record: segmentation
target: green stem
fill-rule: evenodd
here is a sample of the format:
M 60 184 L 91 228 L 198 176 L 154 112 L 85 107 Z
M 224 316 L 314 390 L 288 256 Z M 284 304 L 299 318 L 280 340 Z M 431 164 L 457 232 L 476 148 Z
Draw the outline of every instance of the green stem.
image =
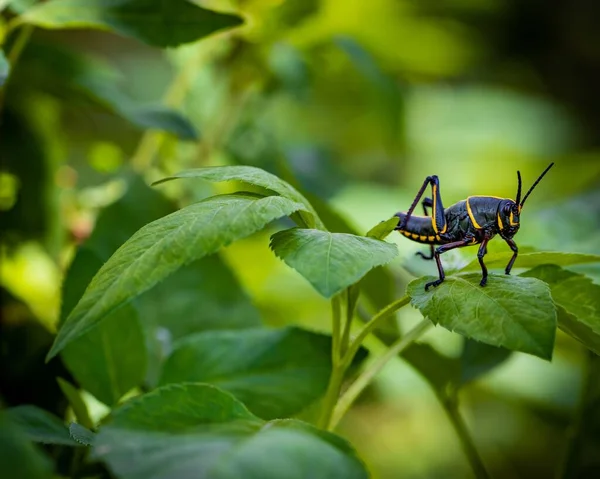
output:
M 583 373 L 583 382 L 577 406 L 570 425 L 567 432 L 567 445 L 557 477 L 564 479 L 576 477 L 579 468 L 581 456 L 581 448 L 585 431 L 585 418 L 590 399 L 593 394 L 593 386 L 594 380 L 600 372 L 600 360 L 592 353 L 586 350 L 586 355 Z
M 474 442 L 470 434 L 464 421 L 460 415 L 458 408 L 458 402 L 456 398 L 447 398 L 439 397 L 441 403 L 459 439 L 464 452 L 477 479 L 488 479 L 489 475 L 477 450 Z
M 333 429 L 339 422 L 359 395 L 370 383 L 373 379 L 390 360 L 399 354 L 417 339 L 431 326 L 431 322 L 427 318 L 418 324 L 418 325 L 389 347 L 387 351 L 364 371 L 342 396 L 339 400 L 334 410 L 328 429 Z
M 319 427 L 326 429 L 330 421 L 333 410 L 339 396 L 340 391 L 345 369 L 341 361 L 340 349 L 341 337 L 341 298 L 339 294 L 333 297 L 331 301 L 332 313 L 332 343 L 331 354 L 332 370 L 326 394 L 322 404 L 321 415 L 319 422 Z
M 349 366 L 364 340 L 379 324 L 383 320 L 389 317 L 404 306 L 408 304 L 410 300 L 409 296 L 405 296 L 391 303 L 378 312 L 372 319 L 363 326 L 356 337 L 351 343 L 342 361 L 347 367 Z
M 345 290 L 345 294 L 346 306 L 345 311 L 346 313 L 340 348 L 340 357 L 343 358 L 347 352 L 350 345 L 350 334 L 354 312 L 358 298 L 359 291 L 358 290 L 358 286 L 355 284 Z

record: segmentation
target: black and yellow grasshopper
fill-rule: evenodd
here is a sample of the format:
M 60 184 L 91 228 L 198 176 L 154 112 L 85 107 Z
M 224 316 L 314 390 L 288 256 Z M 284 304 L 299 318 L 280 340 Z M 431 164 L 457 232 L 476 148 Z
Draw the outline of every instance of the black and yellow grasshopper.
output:
M 486 286 L 488 274 L 483 258 L 487 252 L 487 244 L 497 233 L 503 238 L 514 253 L 505 269 L 505 274 L 510 274 L 518 254 L 518 247 L 512 238 L 518 232 L 522 207 L 530 194 L 554 163 L 551 163 L 542 173 L 534 183 L 521 201 L 521 174 L 517 171 L 518 185 L 516 200 L 491 196 L 472 196 L 444 209 L 441 197 L 439 180 L 437 176 L 428 176 L 425 180 L 410 208 L 406 213 L 399 212 L 394 215 L 400 218 L 399 224 L 395 229 L 411 240 L 430 245 L 430 256 L 416 253 L 427 260 L 435 258 L 440 278 L 426 284 L 425 289 L 437 286 L 444 281 L 445 275 L 440 258 L 441 254 L 452 249 L 476 244 L 480 244 L 477 256 L 482 270 L 481 286 Z M 424 198 L 422 202 L 425 216 L 415 216 L 413 212 L 428 185 L 432 186 L 432 198 Z M 430 217 L 427 208 L 433 208 Z M 436 249 L 433 245 L 440 245 Z

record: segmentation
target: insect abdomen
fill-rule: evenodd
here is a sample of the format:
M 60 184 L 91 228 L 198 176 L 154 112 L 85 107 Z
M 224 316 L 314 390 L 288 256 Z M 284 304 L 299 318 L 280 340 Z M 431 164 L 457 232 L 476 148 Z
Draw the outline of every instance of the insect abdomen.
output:
M 434 231 L 431 217 L 419 216 L 411 215 L 405 228 L 399 231 L 399 233 L 414 241 L 429 244 L 437 243 L 441 241 L 440 237 Z M 400 218 L 400 224 L 406 215 L 403 213 L 399 213 L 395 214 Z

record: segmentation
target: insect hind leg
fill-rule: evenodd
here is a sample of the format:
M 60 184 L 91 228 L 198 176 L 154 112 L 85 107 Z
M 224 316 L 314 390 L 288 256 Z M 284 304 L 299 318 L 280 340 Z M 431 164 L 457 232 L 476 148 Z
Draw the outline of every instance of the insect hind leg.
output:
M 432 208 L 432 225 L 436 234 L 442 234 L 446 233 L 447 227 L 446 219 L 444 213 L 444 209 L 441 197 L 439 185 L 439 178 L 434 174 L 433 176 L 428 176 L 419 190 L 414 200 L 406 214 L 396 214 L 401 218 L 399 224 L 395 229 L 398 230 L 402 230 L 406 229 L 407 224 L 428 185 L 431 185 L 432 189 L 432 198 L 425 198 L 423 201 L 423 208 L 430 207 Z
M 433 206 L 433 201 L 431 198 L 427 197 L 423 199 L 422 203 L 424 214 L 424 215 L 428 217 L 429 213 L 427 208 L 432 208 Z M 432 260 L 434 257 L 434 245 L 430 245 L 430 251 L 429 255 L 423 254 L 425 253 L 418 251 L 420 252 L 414 253 L 418 256 L 419 256 L 425 260 Z

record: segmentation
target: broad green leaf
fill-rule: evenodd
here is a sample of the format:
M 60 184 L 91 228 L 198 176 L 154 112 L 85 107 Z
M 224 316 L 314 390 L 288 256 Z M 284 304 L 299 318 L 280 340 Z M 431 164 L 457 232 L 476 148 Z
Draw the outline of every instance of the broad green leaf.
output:
M 219 255 L 215 254 L 183 267 L 151 290 L 143 294 L 136 303 L 141 316 L 145 321 L 167 329 L 175 340 L 196 332 L 218 329 L 238 329 L 259 327 L 262 323 L 259 312 L 242 289 L 237 279 Z
M 425 284 L 437 278 L 429 277 L 422 278 L 412 281 L 407 288 L 407 292 L 411 297 L 411 304 L 420 310 L 424 316 L 450 330 L 484 343 L 527 353 L 550 360 L 552 356 L 556 329 L 556 311 L 548 286 L 539 279 L 505 275 L 490 275 L 486 288 L 479 286 L 481 274 L 466 274 L 447 277 L 444 283 L 425 292 Z
M 292 416 L 323 395 L 326 389 L 331 371 L 331 342 L 330 337 L 296 328 L 262 329 L 231 331 L 209 331 L 189 336 L 175 344 L 173 352 L 165 363 L 159 384 L 165 384 L 191 381 L 209 383 L 229 392 L 242 402 L 256 415 L 266 419 Z
M 69 426 L 69 433 L 72 439 L 81 445 L 88 446 L 92 445 L 95 437 L 95 434 L 87 428 L 77 423 L 71 423 Z
M 245 237 L 261 229 L 272 221 L 302 209 L 303 205 L 279 196 L 261 197 L 246 195 L 225 195 L 210 198 L 189 206 L 145 226 L 132 236 L 100 269 L 59 331 L 54 344 L 48 355 L 49 360 L 68 344 L 89 331 L 109 315 L 183 266 L 210 254 L 238 239 Z
M 481 376 L 487 373 L 508 359 L 512 352 L 506 348 L 492 346 L 472 339 L 465 338 L 462 353 L 460 357 L 461 372 L 460 383 L 464 385 L 475 380 Z
M 563 269 L 553 264 L 539 266 L 524 273 L 520 276 L 537 278 L 545 282 L 550 286 L 552 297 L 557 305 L 564 309 L 565 314 L 559 314 L 559 327 L 580 341 L 598 354 L 598 346 L 600 342 L 600 286 L 593 283 L 591 279 L 583 275 Z
M 2 50 L 0 50 L 0 87 L 2 87 L 6 81 L 9 75 L 10 71 L 10 65 Z
M 600 255 L 574 253 L 552 252 L 530 252 L 528 253 L 520 253 L 518 256 L 514 266 L 516 268 L 531 268 L 545 264 L 553 264 L 561 266 L 600 262 Z M 501 253 L 491 253 L 485 256 L 485 264 L 490 268 L 500 268 L 504 269 L 510 260 L 513 254 L 511 250 Z M 464 267 L 461 271 L 477 271 L 481 269 L 478 261 L 476 258 Z
M 59 418 L 48 412 L 36 406 L 30 405 L 24 405 L 7 409 L 7 413 L 11 421 L 20 427 L 32 441 L 47 444 L 53 444 L 73 446 L 79 446 L 80 444 L 72 439 L 66 426 Z
M 183 171 L 170 177 L 165 178 L 154 183 L 156 185 L 172 180 L 182 178 L 200 178 L 205 180 L 214 182 L 237 181 L 266 189 L 287 198 L 304 205 L 304 211 L 299 211 L 309 227 L 313 227 L 324 229 L 323 224 L 309 201 L 293 187 L 288 183 L 274 175 L 256 167 L 241 165 L 235 166 L 223 166 L 199 168 L 190 170 Z M 311 214 L 307 216 L 307 211 Z
M 113 420 L 101 428 L 94 441 L 94 456 L 105 461 L 116 476 L 125 479 L 163 479 L 177 477 L 205 477 L 213 479 L 246 478 L 250 479 L 309 478 L 367 478 L 367 472 L 348 444 L 341 438 L 293 420 L 279 420 L 266 423 L 251 414 L 232 396 L 212 386 L 201 384 L 179 384 L 165 386 L 143 396 L 135 398 L 113 412 Z
M 171 0 L 167 2 L 159 0 L 85 0 L 51 0 L 28 10 L 22 17 L 22 21 L 44 28 L 53 29 L 86 28 L 113 31 L 122 35 L 129 36 L 156 47 L 172 47 L 192 42 L 222 29 L 240 25 L 242 21 L 238 16 L 214 12 L 200 7 L 186 0 Z
M 5 411 L 0 410 L 0 469 L 3 477 L 14 479 L 51 479 L 53 475 L 52 471 L 53 467 L 51 461 L 28 439 L 26 434 L 9 418 L 9 413 Z
M 84 388 L 108 406 L 113 406 L 129 391 L 142 383 L 145 377 L 147 364 L 145 337 L 137 310 L 131 304 L 127 304 L 106 317 L 102 324 L 86 333 L 67 345 L 62 351 L 61 356 L 67 368 Z
M 271 238 L 271 247 L 277 256 L 307 279 L 320 294 L 328 298 L 339 292 L 358 281 L 373 268 L 388 263 L 397 255 L 397 249 L 395 245 L 371 238 L 341 233 L 331 233 L 319 230 L 294 228 L 274 234 Z
M 123 308 L 115 311 L 107 316 L 104 322 L 67 346 L 62 355 L 64 363 L 80 385 L 107 405 L 114 405 L 125 393 L 144 382 L 147 366 L 147 349 L 141 317 L 133 304 L 128 304 Z M 127 191 L 119 200 L 101 211 L 92 235 L 78 251 L 67 273 L 63 286 L 62 316 L 63 320 L 78 302 L 94 275 L 118 248 L 123 243 L 138 229 L 150 222 L 173 211 L 175 207 L 155 190 L 147 186 L 139 176 L 130 174 L 127 178 Z
M 94 424 L 90 416 L 86 405 L 79 391 L 69 382 L 59 377 L 57 381 L 63 393 L 68 400 L 78 421 L 86 428 L 93 428 Z

